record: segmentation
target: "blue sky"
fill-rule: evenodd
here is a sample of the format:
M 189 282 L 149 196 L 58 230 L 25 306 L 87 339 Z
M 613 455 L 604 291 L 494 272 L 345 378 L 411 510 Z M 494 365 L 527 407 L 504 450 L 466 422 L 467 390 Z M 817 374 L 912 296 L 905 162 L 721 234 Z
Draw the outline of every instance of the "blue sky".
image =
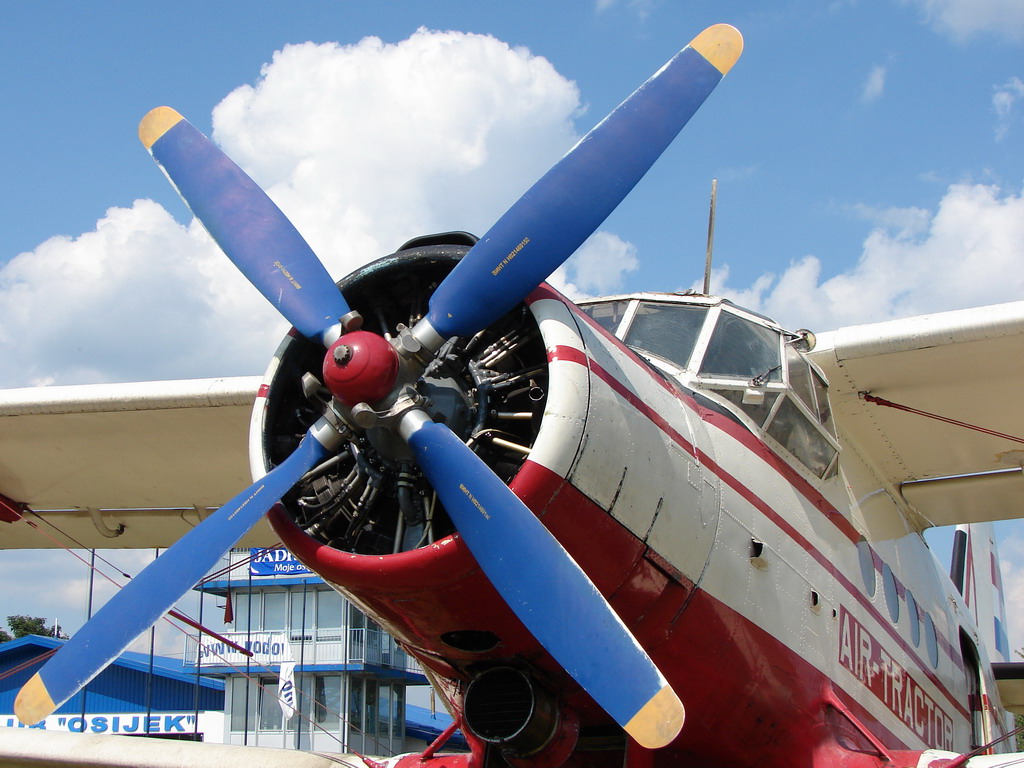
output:
M 128 208 L 138 199 L 154 199 L 182 224 L 190 217 L 134 137 L 138 119 L 154 105 L 171 104 L 209 134 L 212 110 L 239 86 L 256 84 L 277 50 L 306 41 L 352 46 L 370 34 L 395 45 L 422 28 L 485 34 L 547 60 L 578 92 L 576 104 L 558 106 L 577 134 L 584 132 L 705 25 L 724 20 L 741 29 L 747 44 L 741 61 L 658 165 L 604 227 L 630 246 L 636 269 L 615 273 L 596 285 L 578 285 L 584 291 L 684 288 L 700 280 L 711 178 L 720 179 L 716 244 L 717 287 L 775 314 L 781 322 L 823 330 L 844 323 L 1019 298 L 1020 279 L 979 279 L 976 288 L 912 285 L 871 297 L 864 307 L 808 305 L 807 297 L 774 290 L 793 265 L 816 269 L 816 287 L 853 272 L 871 253 L 865 245 L 872 235 L 903 247 L 907 261 L 921 260 L 936 236 L 928 229 L 943 206 L 962 199 L 950 190 L 987 190 L 989 207 L 1012 219 L 1020 202 L 1024 162 L 1024 11 L 1010 0 L 889 0 L 882 2 L 791 0 L 752 10 L 749 3 L 604 0 L 590 3 L 521 2 L 514 5 L 465 2 L 301 2 L 288 5 L 186 2 L 167 7 L 63 3 L 8 4 L 1 38 L 11 64 L 1 76 L 5 122 L 2 162 L 7 192 L 0 229 L 0 265 L 58 235 L 76 238 L 95 229 L 110 207 Z M 140 359 L 138 369 L 104 368 L 106 350 L 81 342 L 82 356 L 94 365 L 45 364 L 38 357 L 32 327 L 0 317 L 12 337 L 2 350 L 28 366 L 13 366 L 0 379 L 2 385 L 171 374 Z M 557 156 L 568 147 L 554 129 L 549 142 L 511 148 L 503 137 L 487 136 L 487 151 Z M 195 376 L 260 371 L 262 356 L 192 363 Z M 381 158 L 372 176 L 381 185 L 438 180 Z M 490 176 L 473 183 L 504 191 L 490 208 L 497 215 L 531 179 Z M 478 211 L 422 219 L 482 232 L 491 221 Z M 384 253 L 416 233 L 412 230 L 378 234 L 374 243 Z M 303 124 L 302 110 L 294 110 L 269 130 L 285 131 Z M 338 104 L 338 119 L 371 122 L 374 116 Z M 11 297 L 11 283 L 36 278 L 0 273 L 0 297 Z M 115 299 L 106 294 L 78 307 L 83 312 Z M 480 120 L 490 106 L 485 101 L 468 121 Z
M 285 328 L 211 246 L 136 139 L 136 123 L 152 106 L 170 104 L 218 141 L 265 186 L 308 237 L 336 277 L 425 231 L 460 228 L 479 233 L 584 132 L 708 24 L 725 21 L 741 29 L 747 46 L 740 61 L 675 143 L 582 254 L 556 276 L 556 283 L 574 295 L 688 288 L 701 280 L 711 178 L 719 178 L 715 288 L 784 322 L 814 329 L 1024 298 L 1024 6 L 1017 0 L 786 0 L 767 4 L 722 0 L 596 0 L 592 2 L 246 2 L 185 0 L 169 4 L 6 2 L 0 40 L 7 62 L 0 72 L 4 204 L 0 212 L 0 387 L 260 373 Z M 1024 602 L 1024 542 L 1016 537 L 1014 562 Z

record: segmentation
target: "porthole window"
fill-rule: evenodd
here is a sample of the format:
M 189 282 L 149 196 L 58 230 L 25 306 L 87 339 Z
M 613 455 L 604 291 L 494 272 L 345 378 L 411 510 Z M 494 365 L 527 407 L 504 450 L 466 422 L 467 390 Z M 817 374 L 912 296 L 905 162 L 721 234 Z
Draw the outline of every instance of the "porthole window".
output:
M 939 663 L 938 643 L 935 625 L 930 615 L 926 613 L 924 620 L 925 639 L 929 660 L 933 667 L 937 668 Z
M 921 636 L 920 618 L 918 612 L 918 607 L 911 591 L 908 589 L 905 593 L 910 631 L 911 640 L 914 646 L 919 647 Z
M 876 590 L 876 574 L 874 566 L 872 551 L 866 540 L 861 539 L 858 543 L 858 553 L 861 572 L 865 588 L 865 592 L 868 597 L 873 597 Z
M 899 622 L 900 611 L 899 596 L 894 574 L 887 562 L 882 568 L 883 588 L 888 610 L 891 620 L 895 623 Z

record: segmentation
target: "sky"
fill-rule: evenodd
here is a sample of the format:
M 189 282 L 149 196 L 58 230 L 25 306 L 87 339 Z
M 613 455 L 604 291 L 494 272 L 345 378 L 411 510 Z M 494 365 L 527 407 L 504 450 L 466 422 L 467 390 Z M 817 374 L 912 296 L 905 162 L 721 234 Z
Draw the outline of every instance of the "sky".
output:
M 781 0 L 768 4 L 731 0 L 522 0 L 514 4 L 463 0 L 287 3 L 181 0 L 171 5 L 8 1 L 0 28 L 3 200 L 0 217 L 0 388 L 260 374 L 287 327 L 213 246 L 138 142 L 135 127 L 149 108 L 172 105 L 217 142 L 262 185 L 301 230 L 336 279 L 417 235 L 460 228 L 479 235 L 572 144 L 706 25 L 728 21 L 745 35 L 744 56 L 650 173 L 552 282 L 574 297 L 639 290 L 680 290 L 702 283 L 711 179 L 719 180 L 712 289 L 790 326 L 822 331 L 845 325 L 1022 299 L 1024 287 L 1024 4 L 1017 0 Z M 54 574 L 43 588 L 3 590 L 0 614 L 47 613 L 72 630 L 84 619 L 86 572 L 65 553 L 0 553 L 2 583 L 19 584 L 26 569 Z M 1024 531 L 1018 524 L 999 526 L 1011 616 L 1024 617 Z M 107 555 L 134 574 L 152 554 L 136 552 Z M 1012 647 L 1024 647 L 1024 618 L 1011 622 Z

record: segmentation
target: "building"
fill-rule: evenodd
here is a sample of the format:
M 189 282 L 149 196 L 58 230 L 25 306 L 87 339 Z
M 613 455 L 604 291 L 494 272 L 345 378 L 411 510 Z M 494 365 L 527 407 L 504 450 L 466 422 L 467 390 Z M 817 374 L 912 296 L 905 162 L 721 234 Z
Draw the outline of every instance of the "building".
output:
M 187 671 L 178 659 L 131 652 L 125 652 L 83 689 L 41 723 L 33 727 L 48 730 L 110 734 L 145 735 L 189 740 L 221 742 L 224 734 L 224 680 L 197 675 L 194 668 Z M 32 635 L 0 644 L 0 727 L 22 727 L 14 715 L 14 700 L 19 690 L 39 669 L 47 658 L 66 641 L 55 638 Z
M 223 635 L 229 640 L 255 653 L 251 658 L 221 642 L 205 637 L 201 646 L 195 634 L 187 639 L 184 657 L 185 669 L 223 677 L 225 684 L 225 743 L 333 752 L 355 752 L 385 756 L 422 748 L 423 740 L 406 740 L 406 687 L 427 682 L 418 665 L 381 628 L 283 549 L 267 550 L 233 550 L 199 589 L 222 599 L 229 628 Z M 281 697 L 293 702 L 282 707 Z M 286 696 L 293 685 L 294 699 Z

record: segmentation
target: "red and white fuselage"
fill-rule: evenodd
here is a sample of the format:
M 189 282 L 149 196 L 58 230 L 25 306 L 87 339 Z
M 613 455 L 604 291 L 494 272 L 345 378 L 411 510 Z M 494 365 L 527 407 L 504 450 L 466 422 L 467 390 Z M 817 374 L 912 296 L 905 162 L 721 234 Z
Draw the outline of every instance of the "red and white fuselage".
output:
M 639 353 L 615 336 L 626 324 L 599 321 L 544 285 L 527 299 L 546 352 L 547 380 L 542 419 L 526 458 L 509 484 L 588 574 L 668 679 L 686 706 L 686 724 L 675 743 L 646 757 L 668 765 L 695 758 L 712 765 L 878 763 L 893 752 L 932 748 L 961 752 L 1003 733 L 988 673 L 979 681 L 982 695 L 969 698 L 967 677 L 989 667 L 966 611 L 920 535 L 910 530 L 898 505 L 852 449 L 838 457 L 820 384 L 813 403 L 794 409 L 807 363 L 801 353 L 787 348 L 795 338 L 765 319 L 707 297 L 645 295 L 613 299 L 626 316 L 650 306 L 694 305 L 706 316 L 688 355 L 709 355 L 715 320 L 743 321 L 780 348 L 781 369 L 747 381 L 702 373 L 698 364 Z M 480 671 L 502 666 L 520 670 L 555 701 L 553 721 L 538 739 L 509 757 L 550 764 L 621 764 L 626 743 L 609 719 L 536 642 L 493 590 L 456 533 L 404 551 L 370 554 L 344 551 L 309 536 L 279 507 L 271 517 L 286 546 L 367 611 L 417 657 L 464 727 L 463 695 Z M 866 518 L 888 517 L 893 533 L 882 540 L 867 530 Z M 781 433 L 784 409 L 816 424 Z M 965 669 L 961 633 L 984 662 Z M 782 441 L 801 429 L 804 442 L 815 429 L 813 449 Z M 257 406 L 253 429 L 264 430 L 265 410 Z

